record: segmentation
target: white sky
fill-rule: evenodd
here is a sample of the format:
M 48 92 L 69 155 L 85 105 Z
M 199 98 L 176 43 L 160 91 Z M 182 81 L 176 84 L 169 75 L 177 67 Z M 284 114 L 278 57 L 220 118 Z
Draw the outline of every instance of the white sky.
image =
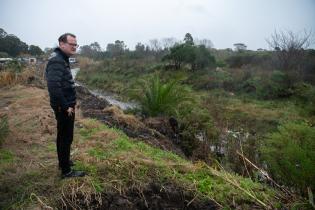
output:
M 234 43 L 245 43 L 249 49 L 269 48 L 265 40 L 276 30 L 291 30 L 295 32 L 301 32 L 305 29 L 310 30 L 315 34 L 315 0 L 153 0 L 52 0 L 0 0 L 0 27 L 8 33 L 17 35 L 20 39 L 28 44 L 39 45 L 42 49 L 55 46 L 60 35 L 66 32 L 77 34 L 78 43 L 82 46 L 97 41 L 104 49 L 108 43 L 112 43 L 116 40 L 122 40 L 126 43 L 128 48 L 133 49 L 137 42 L 148 43 L 150 39 L 172 37 L 182 40 L 187 32 L 191 33 L 194 38 L 209 39 L 213 42 L 215 48 L 233 48 Z

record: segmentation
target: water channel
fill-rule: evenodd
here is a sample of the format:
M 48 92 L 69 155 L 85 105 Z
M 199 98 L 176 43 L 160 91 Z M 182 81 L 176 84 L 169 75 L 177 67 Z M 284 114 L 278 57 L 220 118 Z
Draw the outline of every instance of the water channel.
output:
M 108 101 L 111 105 L 115 105 L 124 110 L 135 108 L 137 107 L 137 105 L 136 103 L 128 102 L 123 102 L 117 99 L 118 97 L 111 93 L 107 92 L 103 90 L 95 89 L 92 90 L 82 83 L 77 81 L 76 80 L 76 76 L 77 74 L 80 70 L 80 68 L 74 68 L 70 70 L 75 81 L 77 86 L 82 86 L 88 89 L 89 92 L 93 95 L 102 99 L 104 99 Z

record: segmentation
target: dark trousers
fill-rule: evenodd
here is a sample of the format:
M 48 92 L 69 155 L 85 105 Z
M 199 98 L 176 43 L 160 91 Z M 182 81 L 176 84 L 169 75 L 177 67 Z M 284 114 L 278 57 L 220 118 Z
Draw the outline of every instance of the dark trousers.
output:
M 68 113 L 65 111 L 54 109 L 55 115 L 57 122 L 57 138 L 56 142 L 59 165 L 61 169 L 63 174 L 67 173 L 71 171 L 69 162 L 70 158 L 70 152 L 71 146 L 73 139 L 74 123 L 75 115 L 73 112 L 72 116 L 68 116 Z

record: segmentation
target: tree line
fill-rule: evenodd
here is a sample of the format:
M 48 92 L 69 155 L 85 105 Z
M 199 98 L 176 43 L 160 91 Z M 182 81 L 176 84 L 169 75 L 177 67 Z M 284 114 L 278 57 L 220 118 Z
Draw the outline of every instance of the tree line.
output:
M 43 54 L 44 53 L 41 49 L 41 48 L 35 45 L 29 45 L 22 41 L 16 36 L 12 34 L 8 34 L 4 29 L 0 28 L 0 57 L 15 57 L 24 54 L 29 54 L 33 56 L 39 56 Z
M 85 45 L 79 48 L 79 54 L 88 57 L 95 59 L 114 58 L 123 57 L 129 59 L 135 59 L 153 56 L 154 58 L 170 63 L 165 67 L 169 68 L 180 69 L 184 65 L 190 65 L 191 69 L 193 70 L 215 65 L 215 60 L 214 56 L 212 56 L 210 51 L 213 46 L 212 42 L 206 39 L 198 40 L 199 39 L 194 40 L 194 39 L 190 33 L 187 33 L 183 40 L 177 40 L 174 38 L 165 38 L 161 40 L 155 39 L 150 40 L 148 44 L 137 43 L 134 50 L 129 50 L 124 42 L 125 41 L 117 40 L 113 43 L 107 44 L 105 52 L 102 50 L 98 42 L 91 43 L 90 45 Z

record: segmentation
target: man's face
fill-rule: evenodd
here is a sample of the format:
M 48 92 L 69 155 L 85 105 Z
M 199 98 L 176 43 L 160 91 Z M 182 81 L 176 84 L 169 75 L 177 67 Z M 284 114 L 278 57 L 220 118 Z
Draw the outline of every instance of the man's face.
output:
M 69 56 L 71 56 L 75 54 L 76 52 L 77 47 L 78 47 L 77 43 L 76 38 L 73 37 L 68 35 L 67 38 L 67 42 L 60 42 L 59 44 L 62 51 Z

